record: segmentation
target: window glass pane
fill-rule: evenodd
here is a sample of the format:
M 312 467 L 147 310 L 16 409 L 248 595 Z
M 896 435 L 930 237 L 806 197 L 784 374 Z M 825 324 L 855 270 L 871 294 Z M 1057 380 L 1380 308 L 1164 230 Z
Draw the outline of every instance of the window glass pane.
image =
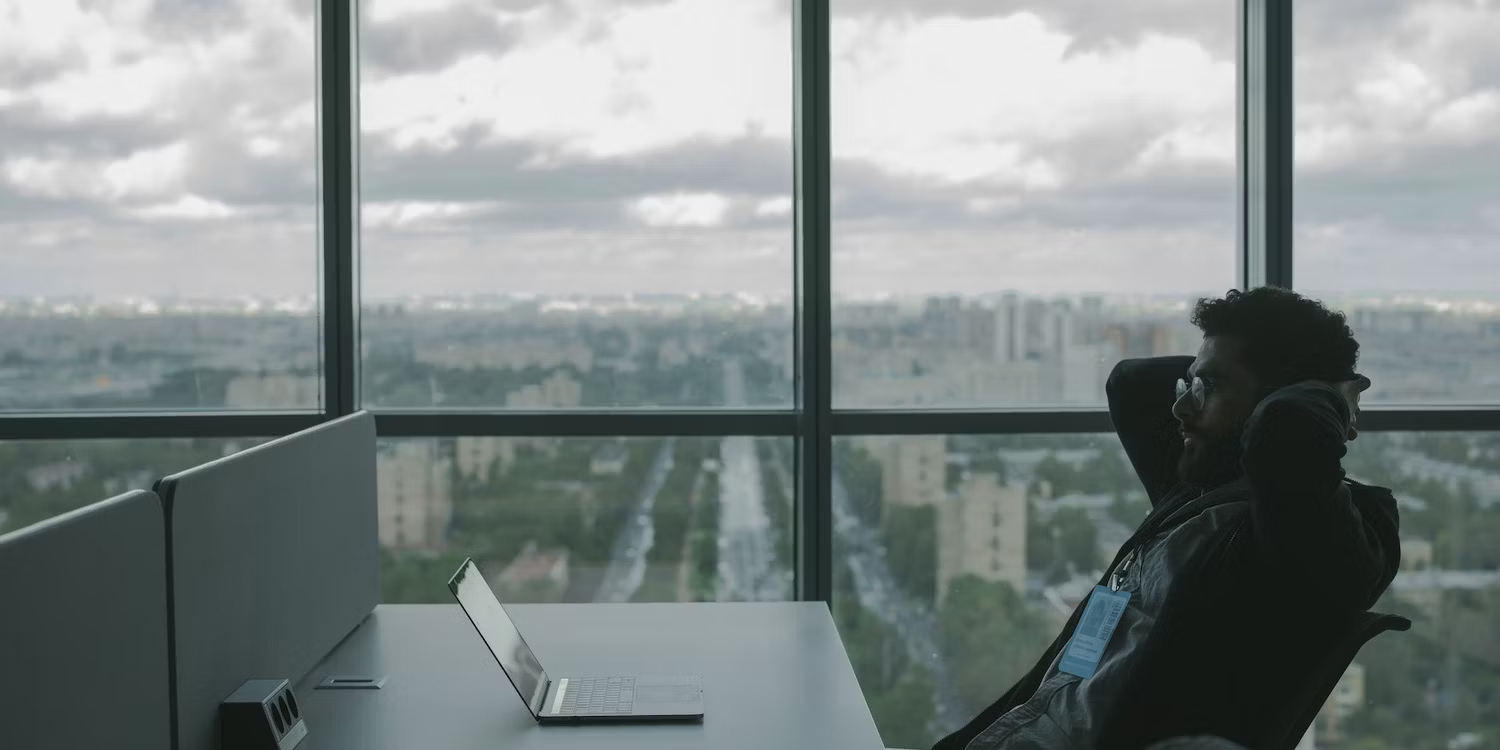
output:
M 1369 400 L 1405 402 L 1495 401 L 1500 393 L 1500 251 L 1500 44 L 1500 4 L 1473 0 L 1423 0 L 1367 6 L 1321 0 L 1296 3 L 1296 235 L 1294 281 L 1298 288 L 1350 309 L 1353 326 L 1368 352 L 1362 365 L 1376 383 Z
M 793 520 L 792 442 L 788 439 L 750 438 L 463 438 L 382 440 L 377 459 L 384 598 L 388 602 L 451 602 L 445 583 L 466 557 L 473 557 L 504 602 L 738 601 L 790 599 L 793 594 L 792 524 Z
M 1150 507 L 1114 435 L 1012 436 L 924 436 L 840 438 L 834 446 L 834 618 L 886 746 L 925 747 L 957 728 L 1006 691 L 1039 658 L 1121 545 Z
M 675 0 L 647 3 L 594 0 L 520 4 L 498 0 L 368 1 L 362 5 L 361 107 L 363 204 L 362 281 L 366 404 L 394 407 L 475 406 L 520 408 L 791 405 L 792 258 L 791 43 L 789 4 L 778 0 Z M 743 363 L 743 388 L 728 388 L 725 364 Z
M 1095 404 L 1102 401 L 1104 377 L 1129 346 L 1191 333 L 1182 309 L 1197 295 L 1222 293 L 1235 284 L 1236 3 L 1181 0 L 1161 3 L 892 3 L 879 0 L 832 0 L 834 400 L 844 406 Z
M 1371 747 L 1483 747 L 1500 724 L 1500 590 L 1500 433 L 1362 433 L 1345 460 L 1346 470 L 1359 480 L 1394 488 L 1401 507 L 1402 569 L 1376 609 L 1409 617 L 1414 623 L 1411 633 L 1383 635 L 1363 649 L 1318 720 L 1318 746 L 1365 742 Z
M 244 450 L 264 441 L 260 439 L 135 439 L 121 440 L 0 442 L 0 534 L 14 531 L 68 511 L 138 489 L 151 489 L 156 479 Z
M 834 448 L 835 619 L 886 745 L 925 748 L 1004 693 L 1039 658 L 1149 508 L 1138 481 L 1113 435 L 856 437 L 839 439 Z M 1351 478 L 1394 488 L 1401 510 L 1403 569 L 1375 609 L 1412 618 L 1413 632 L 1383 635 L 1361 651 L 1313 725 L 1316 747 L 1480 747 L 1460 737 L 1486 737 L 1500 719 L 1500 520 L 1500 434 L 1361 433 L 1344 462 Z
M 316 408 L 319 375 L 315 6 L 311 0 L 211 0 L 189 3 L 91 3 L 0 0 L 0 230 L 0 410 L 144 408 Z

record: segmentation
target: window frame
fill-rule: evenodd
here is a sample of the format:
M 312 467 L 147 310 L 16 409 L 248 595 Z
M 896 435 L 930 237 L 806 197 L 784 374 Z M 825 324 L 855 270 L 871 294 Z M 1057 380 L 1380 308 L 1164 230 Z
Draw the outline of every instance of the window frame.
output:
M 374 409 L 381 438 L 480 436 L 594 437 L 721 436 L 789 437 L 795 439 L 797 486 L 795 522 L 796 598 L 831 603 L 833 578 L 832 441 L 841 436 L 1090 433 L 1113 431 L 1104 407 L 1065 409 L 833 409 L 831 378 L 830 0 L 793 0 L 795 210 L 794 305 L 796 392 L 792 407 L 760 410 L 577 410 L 546 412 L 434 409 Z M 275 437 L 359 411 L 360 316 L 359 297 L 360 198 L 359 191 L 359 0 L 318 0 L 319 227 L 321 292 L 322 392 L 319 409 L 291 411 L 126 412 L 6 414 L 0 417 L 0 440 Z M 1292 286 L 1293 25 L 1291 4 L 1278 0 L 1239 0 L 1237 248 L 1240 286 Z M 1382 406 L 1364 411 L 1362 429 L 1378 431 L 1500 431 L 1500 406 Z

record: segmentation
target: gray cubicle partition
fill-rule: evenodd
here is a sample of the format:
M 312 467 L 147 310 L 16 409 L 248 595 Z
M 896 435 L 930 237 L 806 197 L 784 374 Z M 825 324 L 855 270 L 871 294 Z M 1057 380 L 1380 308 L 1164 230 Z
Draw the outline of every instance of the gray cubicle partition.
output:
M 0 537 L 0 747 L 36 749 L 109 748 L 160 750 L 170 744 L 167 603 L 162 505 L 154 493 L 140 490 L 74 511 Z
M 295 683 L 373 610 L 379 599 L 379 558 L 376 495 L 374 420 L 368 413 L 358 413 L 160 480 L 156 487 L 166 505 L 174 661 L 173 732 L 178 750 L 204 750 L 215 746 L 217 707 L 221 700 L 250 678 L 286 678 Z

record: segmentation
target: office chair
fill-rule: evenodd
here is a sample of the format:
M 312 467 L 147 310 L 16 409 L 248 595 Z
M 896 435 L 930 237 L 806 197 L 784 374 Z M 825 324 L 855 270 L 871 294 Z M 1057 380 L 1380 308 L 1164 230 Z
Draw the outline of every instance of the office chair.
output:
M 1173 738 L 1152 744 L 1145 750 L 1247 750 L 1244 746 L 1221 738 L 1210 736 L 1194 736 Z
M 1352 618 L 1350 623 L 1324 653 L 1315 670 L 1296 692 L 1296 699 L 1288 702 L 1290 707 L 1282 721 L 1280 730 L 1269 730 L 1254 747 L 1294 750 L 1302 739 L 1347 669 L 1364 645 L 1380 634 L 1389 631 L 1407 632 L 1413 625 L 1409 619 L 1396 615 L 1373 612 L 1364 612 Z M 1231 743 L 1217 738 L 1204 737 L 1200 738 L 1176 738 L 1161 742 L 1162 748 L 1195 747 L 1194 743 L 1208 742 L 1202 747 L 1215 747 L 1215 741 L 1222 747 L 1236 747 Z
M 1292 707 L 1288 720 L 1281 732 L 1268 734 L 1266 743 L 1262 747 L 1291 749 L 1296 747 L 1314 721 L 1341 678 L 1364 645 L 1380 634 L 1389 631 L 1407 632 L 1412 626 L 1411 620 L 1400 616 L 1375 612 L 1364 612 L 1354 618 L 1342 636 L 1329 647 L 1314 673 L 1300 685 L 1296 700 L 1290 703 Z

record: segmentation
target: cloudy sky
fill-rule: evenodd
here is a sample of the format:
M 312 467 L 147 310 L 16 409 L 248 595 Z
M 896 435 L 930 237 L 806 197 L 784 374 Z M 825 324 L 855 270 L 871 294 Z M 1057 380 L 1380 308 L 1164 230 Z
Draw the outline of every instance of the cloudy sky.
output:
M 367 0 L 362 41 L 363 288 L 367 297 L 477 292 L 790 292 L 792 277 L 791 27 L 787 0 Z M 834 287 L 839 293 L 1216 291 L 1234 283 L 1234 3 L 1230 0 L 833 0 Z M 314 295 L 317 289 L 315 41 L 311 0 L 0 0 L 0 295 Z M 1475 291 L 1500 276 L 1500 0 L 1308 0 L 1298 3 L 1298 285 L 1337 292 Z

